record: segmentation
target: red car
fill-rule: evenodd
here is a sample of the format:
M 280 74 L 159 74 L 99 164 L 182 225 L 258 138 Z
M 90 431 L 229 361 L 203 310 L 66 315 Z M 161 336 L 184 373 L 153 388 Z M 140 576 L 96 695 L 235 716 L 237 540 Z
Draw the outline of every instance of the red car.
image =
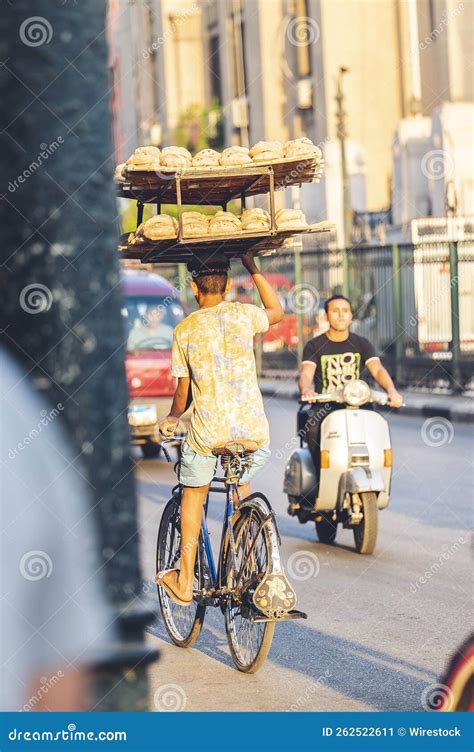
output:
M 123 287 L 125 298 L 122 314 L 125 320 L 127 340 L 126 375 L 130 397 L 129 412 L 128 416 L 133 443 L 141 446 L 144 457 L 156 457 L 159 453 L 158 421 L 168 414 L 177 381 L 171 375 L 171 350 L 174 327 L 185 317 L 186 313 L 176 289 L 169 284 L 162 276 L 142 270 L 123 269 L 122 273 Z
M 278 294 L 285 312 L 282 320 L 271 327 L 263 336 L 263 352 L 272 352 L 283 349 L 296 350 L 298 341 L 296 313 L 288 307 L 286 300 L 288 293 L 294 286 L 290 280 L 281 273 L 266 273 L 265 277 L 272 287 Z M 248 276 L 234 277 L 231 294 L 235 300 L 244 303 L 255 303 L 252 294 L 255 288 L 252 279 Z

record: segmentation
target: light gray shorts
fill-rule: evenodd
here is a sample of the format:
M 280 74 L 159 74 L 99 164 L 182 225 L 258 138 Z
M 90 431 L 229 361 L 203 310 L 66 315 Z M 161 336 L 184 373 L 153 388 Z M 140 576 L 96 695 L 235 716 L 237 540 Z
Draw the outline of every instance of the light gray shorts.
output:
M 204 456 L 197 453 L 184 441 L 181 448 L 181 459 L 179 469 L 179 480 L 184 486 L 195 487 L 205 486 L 210 483 L 215 473 L 218 458 L 213 456 Z M 249 470 L 246 470 L 238 484 L 242 485 L 249 482 L 254 475 L 265 465 L 271 454 L 269 447 L 263 447 L 252 453 L 252 465 Z

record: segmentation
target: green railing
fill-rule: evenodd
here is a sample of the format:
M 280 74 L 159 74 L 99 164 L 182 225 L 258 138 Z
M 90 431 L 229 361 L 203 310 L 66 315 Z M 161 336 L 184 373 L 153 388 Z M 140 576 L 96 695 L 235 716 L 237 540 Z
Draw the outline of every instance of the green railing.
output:
M 260 266 L 280 294 L 285 306 L 285 320 L 256 342 L 258 371 L 269 373 L 295 371 L 300 361 L 304 342 L 324 330 L 325 323 L 323 309 L 325 299 L 336 292 L 344 293 L 352 300 L 354 315 L 352 330 L 371 340 L 400 385 L 448 386 L 457 392 L 465 389 L 474 376 L 474 242 L 463 241 L 456 243 L 445 242 L 383 246 L 358 246 L 343 250 L 328 250 L 315 246 L 295 247 L 294 251 L 260 258 Z M 244 287 L 245 273 L 239 262 L 232 263 L 232 275 L 234 279 L 234 298 L 254 302 L 253 295 Z M 176 284 L 180 281 L 176 266 L 167 268 L 161 266 L 156 269 Z

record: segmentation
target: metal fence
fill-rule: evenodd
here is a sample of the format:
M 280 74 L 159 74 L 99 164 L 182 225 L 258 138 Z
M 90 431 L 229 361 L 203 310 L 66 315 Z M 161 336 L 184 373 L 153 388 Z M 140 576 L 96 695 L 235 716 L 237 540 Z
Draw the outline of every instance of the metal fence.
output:
M 385 246 L 357 246 L 347 250 L 331 250 L 307 244 L 303 249 L 260 258 L 260 266 L 280 295 L 285 308 L 285 319 L 257 341 L 257 365 L 262 374 L 271 375 L 295 371 L 301 358 L 304 342 L 325 331 L 324 300 L 340 291 L 352 300 L 354 316 L 352 330 L 371 340 L 400 385 L 440 386 L 459 391 L 469 386 L 474 374 L 474 242 L 446 242 Z M 252 301 L 252 289 L 238 260 L 232 263 L 233 299 Z M 165 275 L 175 284 L 183 283 L 183 272 L 170 267 Z

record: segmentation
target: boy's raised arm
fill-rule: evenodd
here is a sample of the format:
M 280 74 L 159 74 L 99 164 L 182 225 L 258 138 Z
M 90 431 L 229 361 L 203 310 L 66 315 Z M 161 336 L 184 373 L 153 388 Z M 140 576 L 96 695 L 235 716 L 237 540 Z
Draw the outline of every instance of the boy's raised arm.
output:
M 284 312 L 277 294 L 270 284 L 265 278 L 256 265 L 252 252 L 247 252 L 242 257 L 242 262 L 244 266 L 251 275 L 259 294 L 269 321 L 270 325 L 277 323 L 283 319 Z

